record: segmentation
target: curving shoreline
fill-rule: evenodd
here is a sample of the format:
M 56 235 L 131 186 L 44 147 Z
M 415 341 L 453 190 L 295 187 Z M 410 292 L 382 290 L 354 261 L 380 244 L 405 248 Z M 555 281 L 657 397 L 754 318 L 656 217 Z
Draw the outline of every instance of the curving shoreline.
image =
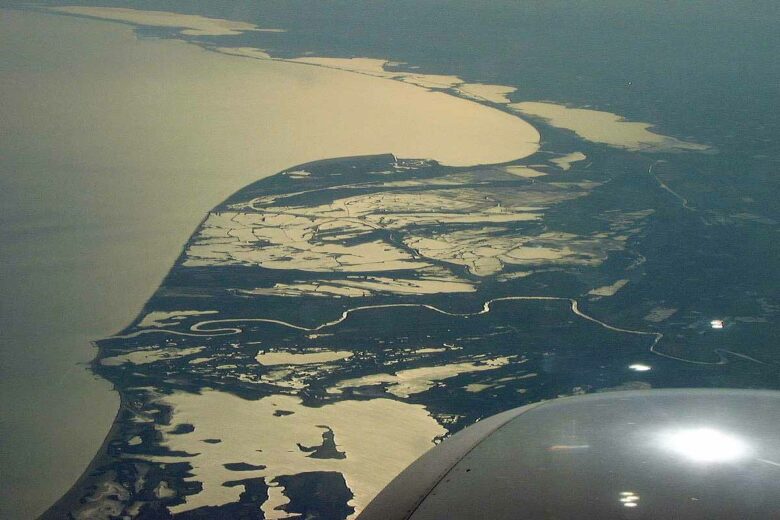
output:
M 81 495 L 75 492 L 89 482 L 93 472 L 102 465 L 110 460 L 107 451 L 111 441 L 120 430 L 121 426 L 119 419 L 127 409 L 126 399 L 121 391 L 117 391 L 119 398 L 119 406 L 113 421 L 100 446 L 86 468 L 78 478 L 67 491 L 41 514 L 37 518 L 43 520 L 56 520 L 68 517 L 69 513 L 78 507 Z
M 74 163 L 98 175 L 107 172 L 100 180 L 85 179 L 97 202 L 93 208 L 106 228 L 128 230 L 133 241 L 118 248 L 112 246 L 110 234 L 101 242 L 89 242 L 81 255 L 103 259 L 104 267 L 96 271 L 83 264 L 74 279 L 85 281 L 80 290 L 90 307 L 98 302 L 98 312 L 90 317 L 90 336 L 99 337 L 121 328 L 116 317 L 135 315 L 175 258 L 194 225 L 209 208 L 246 183 L 274 173 L 287 166 L 334 156 L 345 156 L 404 150 L 404 141 L 429 145 L 427 156 L 447 158 L 435 152 L 435 146 L 453 146 L 441 140 L 432 143 L 389 127 L 375 135 L 346 126 L 335 133 L 321 124 L 339 113 L 321 101 L 331 95 L 342 96 L 337 89 L 356 80 L 355 89 L 373 94 L 374 106 L 384 108 L 366 112 L 368 128 L 382 129 L 381 120 L 399 115 L 398 105 L 416 99 L 403 122 L 433 136 L 426 122 L 437 119 L 425 113 L 425 106 L 453 106 L 455 115 L 465 106 L 472 112 L 461 121 L 478 121 L 486 113 L 484 124 L 492 128 L 533 128 L 518 117 L 474 102 L 404 84 L 360 75 L 353 72 L 282 62 L 260 63 L 203 50 L 194 44 L 173 40 L 138 40 L 131 25 L 28 10 L 5 10 L 3 22 L 16 29 L 4 32 L 8 41 L 20 47 L 17 59 L 52 61 L 58 68 L 46 69 L 48 81 L 38 81 L 24 91 L 5 93 L 25 101 L 9 100 L 5 107 L 20 107 L 5 118 L 12 126 L 38 112 L 46 113 L 38 119 L 55 121 L 54 133 L 28 126 L 16 132 L 37 142 L 38 155 L 68 164 L 58 168 L 69 175 Z M 284 134 L 248 147 L 238 141 L 204 145 L 204 122 L 224 121 L 227 125 L 239 126 L 231 133 L 246 136 L 248 129 L 240 120 L 212 108 L 208 99 L 199 106 L 201 119 L 195 124 L 175 118 L 182 99 L 195 99 L 211 91 L 193 90 L 183 97 L 181 93 L 199 84 L 184 75 L 178 80 L 174 74 L 197 71 L 199 66 L 223 71 L 217 75 L 229 80 L 239 72 L 244 82 L 249 77 L 261 77 L 259 97 L 268 101 L 254 102 L 243 116 L 247 121 L 283 100 L 284 96 L 313 100 L 306 106 L 284 108 L 282 115 L 293 118 L 301 109 L 319 111 L 318 118 L 306 121 L 309 140 L 286 142 Z M 80 207 L 77 189 L 73 201 L 60 191 L 54 195 L 61 203 L 49 205 L 53 221 L 61 221 L 60 207 Z M 12 38 L 36 32 L 45 33 L 50 42 L 66 41 L 70 44 L 51 48 Z M 89 59 L 96 58 L 127 64 L 114 81 Z M 285 77 L 321 82 L 323 89 L 302 96 L 298 86 L 285 84 Z M 501 144 L 509 151 L 492 162 L 517 158 L 527 152 L 513 153 L 507 146 L 524 142 L 522 130 Z M 100 408 L 75 406 L 71 412 L 80 424 L 90 424 L 89 414 L 98 415 Z M 45 103 L 28 104 L 31 99 L 50 97 L 46 84 L 60 85 L 58 106 Z M 74 225 L 70 244 L 85 242 L 78 233 L 93 232 L 81 220 Z M 148 78 L 158 101 L 133 85 L 137 78 Z M 193 136 L 191 149 L 177 149 L 176 133 Z M 185 90 L 175 94 L 154 89 L 155 79 Z M 63 446 L 53 451 L 64 453 L 79 442 L 80 437 L 57 439 Z M 33 491 L 28 507 L 41 510 L 40 493 Z M 148 61 L 150 54 L 171 65 L 167 71 Z M 67 413 L 70 405 L 55 398 L 47 403 Z M 112 276 L 126 261 L 129 267 L 121 281 Z M 130 109 L 107 104 L 113 97 L 128 102 Z M 127 132 L 147 134 L 138 141 L 126 142 Z M 485 162 L 484 146 L 472 144 L 472 149 L 484 155 L 473 162 Z M 75 187 L 81 175 L 75 171 L 66 181 Z M 32 471 L 33 464 L 23 464 L 13 472 Z M 17 495 L 7 501 L 17 507 L 21 498 Z M 454 120 L 447 130 L 455 129 L 463 123 Z M 81 352 L 85 345 L 74 345 L 68 349 Z M 80 83 L 81 75 L 93 84 L 85 86 Z M 142 252 L 152 250 L 159 253 L 149 258 Z M 105 416 L 121 413 L 105 409 Z M 81 121 L 75 124 L 72 114 L 78 114 Z M 395 144 L 390 141 L 388 132 L 394 132 Z M 119 157 L 110 150 L 124 149 Z M 85 446 L 82 451 L 94 453 L 93 448 Z M 40 307 L 29 295 L 31 306 Z M 402 99 L 391 102 L 400 92 Z M 55 320 L 49 327 L 60 327 Z M 61 138 L 57 133 L 75 137 Z M 163 104 L 172 103 L 170 111 Z
M 497 155 L 496 163 L 503 163 L 532 154 L 539 148 L 539 134 L 531 125 L 518 118 L 517 114 L 508 106 L 509 100 L 505 96 L 508 92 L 489 88 L 483 90 L 473 89 L 470 96 L 464 85 L 459 83 L 426 86 L 396 77 L 390 77 L 393 73 L 384 74 L 385 71 L 364 71 L 356 70 L 345 67 L 332 66 L 325 63 L 312 63 L 302 60 L 278 59 L 267 56 L 249 55 L 240 55 L 204 45 L 199 48 L 214 52 L 206 53 L 212 55 L 219 55 L 220 60 L 242 57 L 243 58 L 254 58 L 267 63 L 265 65 L 276 74 L 280 72 L 279 66 L 285 67 L 289 64 L 308 65 L 307 69 L 324 69 L 326 74 L 331 74 L 336 71 L 338 75 L 346 75 L 362 77 L 375 81 L 377 79 L 388 79 L 397 84 L 402 85 L 404 89 L 415 89 L 430 94 L 429 99 L 441 100 L 443 96 L 455 99 L 459 102 L 449 106 L 454 107 L 466 107 L 470 110 L 474 109 L 474 105 L 478 106 L 477 112 L 486 109 L 501 112 L 502 118 L 491 120 L 501 127 L 500 120 L 505 116 L 510 117 L 523 122 L 526 132 L 523 139 L 516 141 L 509 139 L 502 146 L 511 142 L 520 142 L 526 147 L 517 149 L 518 157 L 510 157 L 510 155 Z M 373 308 L 396 307 L 424 307 L 446 315 L 468 317 L 488 313 L 492 302 L 519 300 L 544 300 L 569 301 L 571 312 L 581 318 L 595 323 L 604 328 L 617 332 L 654 337 L 650 350 L 654 354 L 686 362 L 701 364 L 723 364 L 727 362 L 723 354 L 730 354 L 750 361 L 761 362 L 743 354 L 721 349 L 714 351 L 719 357 L 719 361 L 713 363 L 694 361 L 674 357 L 657 351 L 656 347 L 663 337 L 663 333 L 633 330 L 616 327 L 587 314 L 580 310 L 578 302 L 575 298 L 531 296 L 507 296 L 486 301 L 482 310 L 474 313 L 449 313 L 435 306 L 424 304 L 400 304 L 376 306 L 361 306 L 346 310 L 339 319 L 324 323 L 314 328 L 303 327 L 286 321 L 262 318 L 207 320 L 192 325 L 189 330 L 196 334 L 163 329 L 145 330 L 118 336 L 112 338 L 129 338 L 151 333 L 158 332 L 186 336 L 212 336 L 233 334 L 241 332 L 241 328 L 212 329 L 202 328 L 217 324 L 241 322 L 260 322 L 273 323 L 303 331 L 318 331 L 338 324 L 346 320 L 350 313 Z M 106 451 L 109 445 L 111 436 L 116 433 L 120 417 L 125 409 L 124 397 L 121 397 L 120 407 L 116 414 L 110 430 L 104 439 L 98 453 L 76 483 L 72 486 L 70 491 L 52 506 L 44 515 L 54 515 L 68 508 L 76 498 L 71 492 L 86 482 L 92 471 L 100 465 L 102 460 L 106 460 Z M 154 42 L 142 42 L 156 45 L 158 51 L 167 46 L 176 47 L 184 49 L 198 46 L 198 42 L 177 40 L 173 39 Z M 305 162 L 304 160 L 291 160 L 280 166 L 276 166 L 277 170 L 268 171 L 271 167 L 266 164 L 266 170 L 259 175 L 255 175 L 249 180 L 255 180 L 289 165 Z M 449 160 L 449 164 L 462 164 L 458 162 L 463 160 L 460 154 L 463 150 L 457 150 L 458 154 L 452 154 L 448 157 L 456 157 Z M 670 190 L 656 177 L 659 186 L 678 198 L 682 198 Z M 386 136 L 372 136 L 377 144 L 386 142 Z M 85 22 L 88 24 L 116 25 L 116 23 L 98 22 L 92 21 Z M 85 23 L 83 18 L 67 17 L 79 21 L 74 23 Z M 333 148 L 328 148 L 328 153 L 339 155 Z M 193 31 L 207 31 L 211 28 L 197 28 Z M 426 156 L 413 152 L 405 156 Z M 464 139 L 468 140 L 472 134 L 465 132 Z M 328 79 L 339 84 L 334 75 Z M 682 199 L 683 204 L 686 209 L 690 209 L 684 199 Z M 220 184 L 212 181 L 212 188 Z M 485 164 L 482 159 L 478 159 L 478 164 Z M 535 132 L 535 138 L 526 139 L 529 135 L 533 136 Z M 484 85 L 481 87 L 498 87 L 496 86 Z M 233 180 L 243 178 L 236 175 Z M 441 163 L 448 163 L 448 160 L 442 160 Z M 430 93 L 429 88 L 437 91 Z M 356 153 L 359 155 L 366 155 L 366 153 Z M 371 112 L 372 117 L 377 113 Z M 170 241 L 177 244 L 182 242 Z M 224 189 L 224 182 L 220 188 Z M 97 361 L 93 359 L 93 366 Z M 534 131 L 529 133 L 528 128 Z M 358 146 L 359 152 L 363 150 Z M 137 25 L 131 22 L 131 26 Z M 312 156 L 306 159 L 314 159 Z M 280 164 L 283 159 L 279 158 Z M 166 193 L 165 189 L 160 192 Z M 157 201 L 161 200 L 158 195 Z M 235 151 L 236 147 L 230 149 Z M 285 156 L 284 160 L 290 158 Z M 652 165 L 650 172 L 652 176 Z M 201 215 L 206 212 L 202 210 Z M 456 93 L 461 92 L 462 96 Z M 361 146 L 366 144 L 361 142 Z M 355 143 L 350 143 L 351 147 Z M 212 174 L 216 170 L 212 169 Z

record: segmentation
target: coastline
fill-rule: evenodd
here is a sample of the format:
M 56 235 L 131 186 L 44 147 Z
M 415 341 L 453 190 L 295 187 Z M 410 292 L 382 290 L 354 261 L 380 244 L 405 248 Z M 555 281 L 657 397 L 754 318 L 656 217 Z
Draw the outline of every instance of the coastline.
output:
M 708 26 L 645 23 L 674 19 L 638 10 L 632 32 L 649 38 L 625 38 L 626 24 L 584 26 L 592 9 L 527 8 L 481 9 L 470 19 L 459 18 L 460 7 L 428 24 L 420 6 L 352 15 L 337 5 L 300 11 L 277 5 L 239 12 L 217 6 L 169 6 L 196 14 L 91 6 L 26 6 L 0 12 L 0 118 L 8 124 L 0 148 L 0 370 L 4 484 L 0 497 L 0 518 L 68 518 L 209 516 L 274 518 L 315 508 L 330 519 L 312 489 L 358 511 L 376 478 L 403 451 L 387 441 L 370 447 L 372 434 L 400 440 L 421 432 L 422 447 L 481 419 L 510 407 L 580 393 L 681 386 L 776 387 L 771 338 L 777 327 L 766 254 L 775 209 L 765 187 L 772 184 L 768 73 L 757 44 L 772 34 L 744 17 L 702 8 Z M 429 124 L 450 115 L 443 111 L 422 114 L 423 96 L 449 105 L 465 124 L 489 108 L 538 128 L 532 158 L 490 163 L 491 143 L 459 126 L 456 146 L 440 135 L 454 126 Z M 441 165 L 464 166 L 470 147 L 485 152 L 467 175 L 439 173 L 436 166 L 397 159 L 442 152 Z M 316 163 L 376 155 L 395 151 L 388 166 L 319 168 Z M 343 274 L 354 266 L 393 267 L 428 260 L 438 267 L 382 276 L 375 273 Z M 429 415 L 389 409 L 365 423 L 380 398 L 413 406 Z M 755 35 L 724 46 L 722 36 L 731 30 Z M 383 241 L 402 253 L 354 248 Z M 488 117 L 480 130 L 488 136 L 504 122 Z M 344 261 L 331 243 L 356 252 Z M 266 179 L 234 200 L 235 189 Z M 501 20 L 489 35 L 480 20 Z M 647 61 L 631 59 L 637 41 Z M 387 113 L 395 124 L 376 125 Z M 201 16 L 241 17 L 241 22 Z
M 75 491 L 88 485 L 93 477 L 92 472 L 110 460 L 107 450 L 113 437 L 119 432 L 121 427 L 120 418 L 126 410 L 127 404 L 124 396 L 120 389 L 114 387 L 120 401 L 116 414 L 103 441 L 88 465 L 74 483 L 60 498 L 36 518 L 40 520 L 56 520 L 68 517 L 69 513 L 79 505 L 80 495 Z M 90 372 L 96 361 L 94 359 L 90 364 Z M 93 341 L 93 346 L 98 347 Z
M 22 211 L 31 196 L 40 198 L 41 221 L 66 221 L 73 236 L 54 235 L 65 247 L 88 243 L 75 254 L 72 264 L 80 273 L 68 277 L 97 316 L 70 306 L 82 321 L 90 320 L 84 332 L 95 339 L 119 330 L 117 318 L 129 323 L 171 267 L 195 225 L 211 207 L 240 187 L 293 165 L 329 158 L 390 152 L 444 159 L 476 152 L 474 163 L 506 161 L 530 153 L 518 137 L 528 126 L 522 119 L 493 107 L 411 85 L 323 67 L 291 67 L 302 63 L 269 62 L 262 64 L 211 52 L 183 41 L 139 39 L 130 25 L 27 11 L 7 11 L 4 21 L 16 29 L 4 36 L 22 51 L 11 65 L 20 69 L 19 84 L 23 84 L 28 60 L 44 62 L 49 79 L 14 95 L 5 106 L 19 110 L 5 117 L 20 136 L 37 136 L 35 156 L 51 161 L 40 168 L 44 174 L 55 170 L 63 178 L 51 187 L 66 189 L 47 194 L 36 184 L 17 194 L 15 203 Z M 211 71 L 232 71 L 236 82 L 263 78 L 251 84 L 260 90 L 251 104 L 245 95 L 232 102 L 248 104 L 250 113 L 238 117 L 205 106 L 197 124 L 167 116 L 161 108 L 167 100 L 175 103 L 168 111 L 181 114 L 181 101 L 218 91 L 194 81 L 199 66 Z M 100 464 L 125 406 L 120 399 L 119 407 L 101 445 L 71 490 L 88 480 L 90 472 Z M 148 77 L 176 89 L 199 88 L 189 95 L 156 91 L 157 99 L 131 82 L 143 74 L 148 67 Z M 55 43 L 65 37 L 70 45 L 52 48 L 18 40 L 31 23 Z M 284 132 L 267 142 L 263 130 L 305 120 L 302 138 L 289 142 Z M 46 403 L 66 415 L 88 424 L 83 402 L 65 405 L 62 396 Z M 225 135 L 239 136 L 238 142 L 204 142 L 204 136 L 213 138 L 207 122 L 240 126 Z M 63 422 L 61 429 L 74 437 L 58 437 L 50 450 L 62 453 L 81 439 L 77 428 Z M 91 55 L 129 63 L 116 79 L 107 77 Z M 45 117 L 56 123 L 45 131 L 26 125 L 27 114 L 45 110 Z M 257 130 L 249 122 L 253 115 L 272 109 L 279 122 Z M 495 141 L 496 135 L 482 136 L 472 130 L 483 125 L 503 135 L 497 148 L 471 140 L 475 137 Z M 83 206 L 84 193 L 91 193 L 84 215 L 64 220 L 59 213 Z M 49 94 L 47 84 L 58 85 L 56 106 L 36 105 Z M 106 90 L 119 100 L 129 99 L 128 107 L 106 107 Z M 359 123 L 343 121 L 343 107 L 355 105 Z M 44 515 L 63 507 L 69 499 L 67 491 Z M 31 488 L 28 507 L 39 507 L 41 497 Z M 177 148 L 185 135 L 193 136 L 189 150 Z M 144 136 L 140 143 L 126 141 L 128 132 Z M 284 98 L 305 99 L 304 105 L 284 103 Z M 13 470 L 32 472 L 37 462 Z M 104 118 L 116 110 L 123 121 Z M 71 55 L 78 47 L 94 51 Z M 337 133 L 327 122 L 340 121 Z M 90 190 L 78 188 L 81 176 Z M 149 63 L 150 54 L 159 57 L 159 63 Z M 144 140 L 155 143 L 151 155 Z M 117 269 L 124 271 L 121 284 L 116 277 Z M 48 325 L 57 338 L 57 322 Z M 59 376 L 67 378 L 67 360 Z M 61 291 L 68 300 L 74 289 Z M 71 119 L 75 113 L 80 119 L 75 127 Z M 89 414 L 98 415 L 98 409 L 90 406 Z M 218 86 L 225 91 L 236 90 L 228 85 Z M 465 106 L 468 117 L 457 116 Z M 414 128 L 417 133 L 403 132 L 404 127 Z M 39 305 L 31 294 L 29 306 Z M 98 218 L 100 227 L 93 227 L 92 218 Z M 425 141 L 421 135 L 439 136 Z M 448 135 L 461 136 L 449 143 Z M 357 100 L 351 92 L 362 92 Z M 70 326 L 80 328 L 80 320 Z

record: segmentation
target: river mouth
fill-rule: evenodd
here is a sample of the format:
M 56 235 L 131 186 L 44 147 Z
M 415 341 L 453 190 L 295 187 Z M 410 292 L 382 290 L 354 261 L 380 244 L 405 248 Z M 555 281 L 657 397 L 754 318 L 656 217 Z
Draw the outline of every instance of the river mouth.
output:
M 40 513 L 69 487 L 88 464 L 116 414 L 117 399 L 104 381 L 95 379 L 83 367 L 95 354 L 88 340 L 112 335 L 132 320 L 178 256 L 182 245 L 204 214 L 238 188 L 290 166 L 324 158 L 393 152 L 402 157 L 432 158 L 449 165 L 500 163 L 530 155 L 539 147 L 537 131 L 522 119 L 480 104 L 398 82 L 302 64 L 256 60 L 210 52 L 181 41 L 140 39 L 125 25 L 26 11 L 2 10 L 0 41 L 3 46 L 0 114 L 6 131 L 0 146 L 2 177 L 2 296 L 4 426 L 6 479 L 0 509 L 4 518 L 27 518 Z M 28 410 L 55 410 L 44 418 Z M 39 468 L 57 468 L 42 480 Z

